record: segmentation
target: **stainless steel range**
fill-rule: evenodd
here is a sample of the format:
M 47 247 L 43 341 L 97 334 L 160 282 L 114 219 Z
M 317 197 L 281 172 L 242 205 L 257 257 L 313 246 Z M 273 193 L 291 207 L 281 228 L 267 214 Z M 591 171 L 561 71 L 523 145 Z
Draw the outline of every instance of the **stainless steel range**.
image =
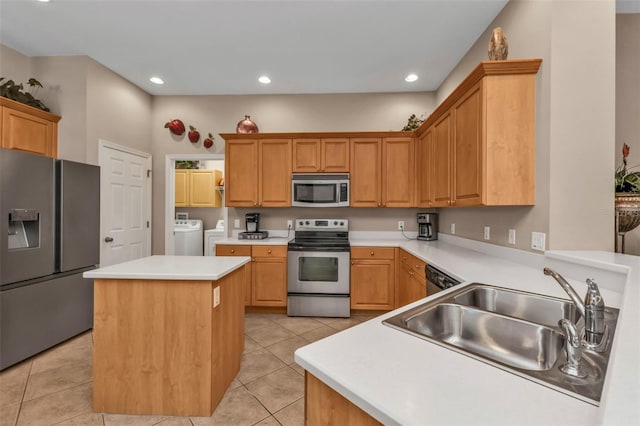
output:
M 287 312 L 289 316 L 342 317 L 350 317 L 350 246 L 348 236 L 348 219 L 295 219 L 295 239 L 288 243 L 288 295 Z

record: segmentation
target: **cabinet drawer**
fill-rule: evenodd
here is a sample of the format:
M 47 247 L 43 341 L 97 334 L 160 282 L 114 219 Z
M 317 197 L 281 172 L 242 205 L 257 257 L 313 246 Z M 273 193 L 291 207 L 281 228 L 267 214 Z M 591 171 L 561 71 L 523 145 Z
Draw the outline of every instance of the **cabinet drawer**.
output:
M 386 247 L 351 247 L 351 255 L 352 259 L 387 259 L 394 260 L 394 248 Z
M 251 245 L 224 245 L 216 244 L 216 256 L 251 256 Z
M 253 245 L 252 248 L 252 253 L 253 257 L 287 257 L 287 246 L 257 245 Z

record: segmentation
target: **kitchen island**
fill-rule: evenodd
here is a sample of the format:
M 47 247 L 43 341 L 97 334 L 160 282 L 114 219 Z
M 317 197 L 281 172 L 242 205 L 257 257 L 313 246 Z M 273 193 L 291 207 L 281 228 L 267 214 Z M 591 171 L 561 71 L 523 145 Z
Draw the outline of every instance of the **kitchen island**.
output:
M 244 347 L 244 300 L 245 264 L 251 261 L 248 257 L 156 256 L 152 256 L 85 272 L 84 278 L 94 278 L 94 305 L 93 408 L 96 412 L 185 416 L 210 416 L 239 370 L 241 357 Z
M 309 424 L 338 424 L 340 416 L 361 424 L 410 425 L 475 424 L 536 425 L 563 424 L 600 425 L 638 424 L 640 420 L 638 376 L 639 339 L 640 261 L 638 257 L 602 252 L 581 252 L 559 251 L 536 254 L 444 235 L 438 241 L 424 242 L 381 238 L 383 233 L 361 237 L 354 231 L 350 237 L 351 246 L 368 246 L 399 247 L 463 281 L 462 286 L 478 282 L 565 298 L 566 294 L 556 282 L 543 274 L 542 267 L 548 266 L 564 275 L 582 297 L 586 292 L 585 277 L 594 278 L 598 283 L 607 306 L 619 308 L 620 314 L 600 404 L 596 406 L 477 360 L 383 325 L 382 320 L 425 302 L 421 300 L 296 350 L 295 361 L 306 370 L 306 417 Z

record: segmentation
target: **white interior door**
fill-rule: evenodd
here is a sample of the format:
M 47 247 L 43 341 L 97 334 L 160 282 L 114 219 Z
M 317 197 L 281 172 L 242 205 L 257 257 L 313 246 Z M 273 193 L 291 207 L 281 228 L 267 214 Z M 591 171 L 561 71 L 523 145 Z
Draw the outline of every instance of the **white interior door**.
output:
M 139 152 L 101 140 L 100 145 L 99 161 L 101 168 L 101 244 L 100 263 L 102 267 L 152 255 L 151 254 L 151 155 Z

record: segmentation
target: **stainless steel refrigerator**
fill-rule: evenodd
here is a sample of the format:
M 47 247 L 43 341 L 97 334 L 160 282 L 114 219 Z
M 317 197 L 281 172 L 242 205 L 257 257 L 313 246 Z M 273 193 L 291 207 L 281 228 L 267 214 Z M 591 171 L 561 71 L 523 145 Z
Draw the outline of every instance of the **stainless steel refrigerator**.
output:
M 59 160 L 13 150 L 0 149 L 0 370 L 12 365 L 91 328 L 93 317 L 93 281 L 82 277 L 84 271 L 95 268 L 99 262 L 100 172 L 99 167 L 65 160 Z

